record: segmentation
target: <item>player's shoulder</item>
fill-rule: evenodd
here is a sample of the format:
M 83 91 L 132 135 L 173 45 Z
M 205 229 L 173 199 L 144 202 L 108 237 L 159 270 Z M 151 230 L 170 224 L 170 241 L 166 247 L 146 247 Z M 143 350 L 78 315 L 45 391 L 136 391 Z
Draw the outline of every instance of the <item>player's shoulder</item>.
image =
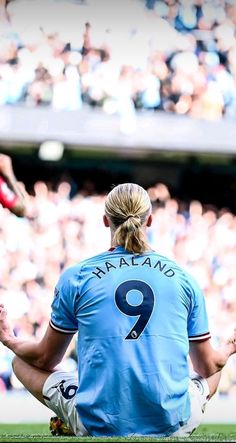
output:
M 79 275 L 83 269 L 84 269 L 93 265 L 93 264 L 102 260 L 104 260 L 104 257 L 106 257 L 107 251 L 106 251 L 90 257 L 84 259 L 79 262 L 64 269 L 61 275 L 62 280 L 63 279 L 68 279 Z
M 177 272 L 181 273 L 181 275 L 184 271 L 184 270 L 176 261 L 172 259 L 167 256 L 157 253 L 159 252 L 153 251 L 151 252 L 152 256 L 155 261 L 160 261 L 161 263 L 165 263 L 169 268 L 173 269 Z
M 156 260 L 160 260 L 160 262 L 168 264 L 168 268 L 169 268 L 173 270 L 180 283 L 187 288 L 197 289 L 198 288 L 198 284 L 196 280 L 189 270 L 180 265 L 174 260 L 166 256 L 160 254 L 154 251 L 153 252 L 153 256 L 154 255 Z

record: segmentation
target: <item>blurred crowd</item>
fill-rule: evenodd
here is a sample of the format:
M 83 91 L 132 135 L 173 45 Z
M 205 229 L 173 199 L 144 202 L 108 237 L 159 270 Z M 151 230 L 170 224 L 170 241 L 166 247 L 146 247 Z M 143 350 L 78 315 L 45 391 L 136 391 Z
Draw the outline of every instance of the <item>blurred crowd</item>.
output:
M 41 337 L 48 324 L 51 303 L 54 295 L 54 289 L 61 271 L 67 267 L 85 258 L 108 249 L 110 245 L 109 230 L 104 228 L 102 220 L 106 195 L 79 189 L 72 198 L 70 182 L 62 181 L 53 188 L 42 181 L 36 181 L 32 195 L 28 195 L 27 208 L 25 217 L 17 217 L 7 209 L 0 208 L 0 301 L 6 305 L 15 333 L 22 338 Z M 236 216 L 226 208 L 218 209 L 212 206 L 204 206 L 198 201 L 183 202 L 173 197 L 165 184 L 157 183 L 148 189 L 153 206 L 154 219 L 152 227 L 148 231 L 150 244 L 156 251 L 173 259 L 196 278 L 205 295 L 213 344 L 218 345 L 225 336 L 230 335 L 235 325 L 236 311 L 236 277 L 235 273 L 236 263 Z M 13 355 L 8 349 L 0 345 L 0 390 L 23 388 L 12 373 L 11 364 Z M 232 356 L 223 372 L 219 392 L 222 396 L 236 391 L 236 359 Z M 75 337 L 62 363 L 66 370 L 75 368 Z
M 129 131 L 134 127 L 137 110 L 157 110 L 211 120 L 217 120 L 223 117 L 234 118 L 236 114 L 236 38 L 235 34 L 236 16 L 236 4 L 234 0 L 122 0 L 118 2 L 114 0 L 29 0 L 1 1 L 0 20 L 0 105 L 49 106 L 56 110 L 78 110 L 85 106 L 100 107 L 105 113 L 121 115 Z

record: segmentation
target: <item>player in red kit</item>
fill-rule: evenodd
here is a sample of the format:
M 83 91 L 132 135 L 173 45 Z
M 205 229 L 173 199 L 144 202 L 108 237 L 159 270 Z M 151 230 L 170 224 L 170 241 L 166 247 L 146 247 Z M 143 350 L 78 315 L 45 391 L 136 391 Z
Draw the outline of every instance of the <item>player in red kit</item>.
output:
M 24 217 L 26 208 L 25 203 L 25 197 L 15 176 L 13 171 L 12 162 L 11 158 L 8 155 L 0 153 L 0 203 L 4 208 L 8 208 L 11 212 L 20 217 Z

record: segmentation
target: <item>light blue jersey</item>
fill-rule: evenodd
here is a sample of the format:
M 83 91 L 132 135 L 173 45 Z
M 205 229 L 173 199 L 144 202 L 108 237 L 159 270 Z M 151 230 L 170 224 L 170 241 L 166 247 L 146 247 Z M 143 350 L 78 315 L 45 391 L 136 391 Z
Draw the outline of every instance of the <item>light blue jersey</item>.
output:
M 210 338 L 204 298 L 195 280 L 174 262 L 152 251 L 139 255 L 129 253 L 121 247 L 113 249 L 86 260 L 64 272 L 58 282 L 52 307 L 51 325 L 54 329 L 67 333 L 78 331 L 78 368 L 79 386 L 77 394 L 77 410 L 84 425 L 91 436 L 127 436 L 135 434 L 142 435 L 169 436 L 190 418 L 190 401 L 188 392 L 189 374 L 188 364 L 189 340 L 204 340 Z

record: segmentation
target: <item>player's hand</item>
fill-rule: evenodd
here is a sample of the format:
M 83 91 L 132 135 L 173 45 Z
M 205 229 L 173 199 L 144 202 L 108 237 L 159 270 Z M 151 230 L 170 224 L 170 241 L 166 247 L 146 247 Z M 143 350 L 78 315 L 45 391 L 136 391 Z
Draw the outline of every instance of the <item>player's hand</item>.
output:
M 12 176 L 13 174 L 12 161 L 10 156 L 1 153 L 0 156 L 0 172 L 3 176 L 8 177 Z
M 10 324 L 7 318 L 7 312 L 3 304 L 0 304 L 0 341 L 4 344 L 6 344 L 14 335 L 13 331 L 10 326 Z

